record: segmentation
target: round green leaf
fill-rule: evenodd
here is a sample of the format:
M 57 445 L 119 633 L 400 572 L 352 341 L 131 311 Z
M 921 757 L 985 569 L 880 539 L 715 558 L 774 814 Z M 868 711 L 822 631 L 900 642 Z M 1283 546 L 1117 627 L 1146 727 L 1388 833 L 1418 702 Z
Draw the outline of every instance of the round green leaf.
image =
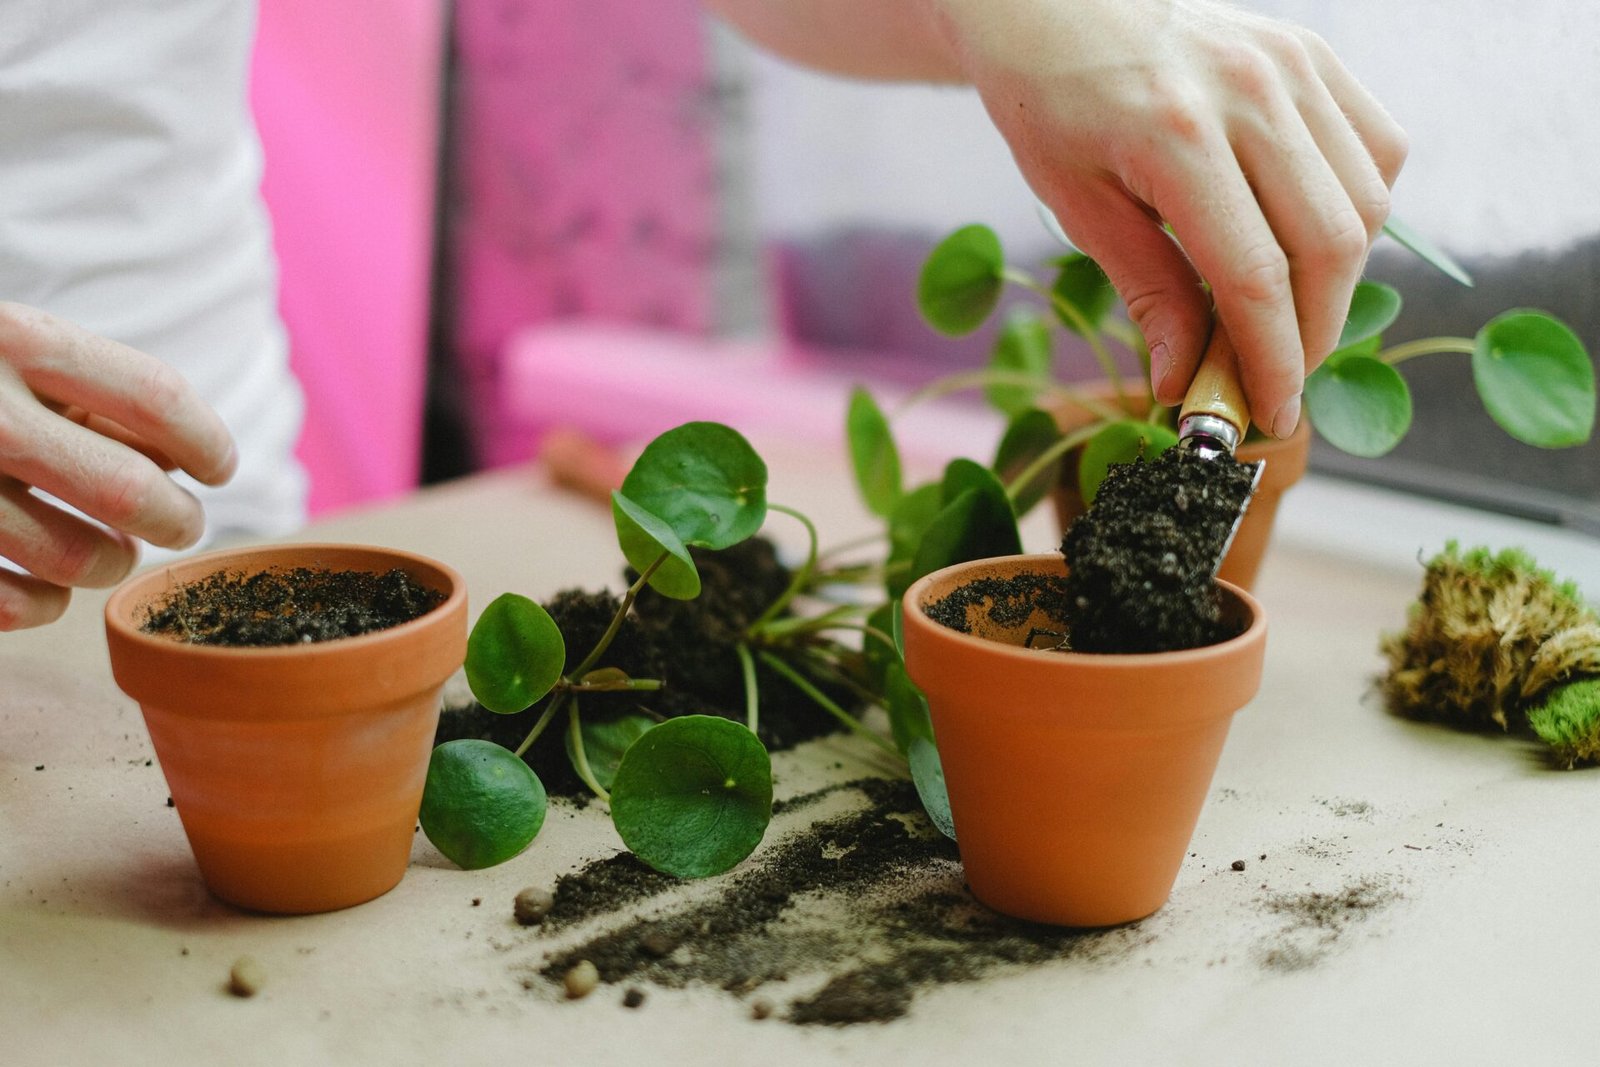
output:
M 1340 449 L 1357 456 L 1372 458 L 1388 453 L 1403 437 L 1411 424 L 1412 406 L 1409 390 L 1400 374 L 1391 366 L 1371 357 L 1357 355 L 1324 364 L 1306 380 L 1304 396 L 1308 414 L 1319 435 Z
M 1350 308 L 1335 350 L 1341 350 L 1379 336 L 1399 315 L 1403 303 L 1397 290 L 1385 284 L 1361 280 L 1354 289 Z
M 1585 443 L 1592 433 L 1595 416 L 1596 394 L 1594 366 L 1580 339 L 1567 325 L 1541 312 L 1517 308 L 1497 316 L 1478 331 L 1471 360 L 1476 388 L 1489 415 L 1509 434 L 1521 442 L 1544 448 L 1569 447 Z
M 1016 416 L 1007 427 L 998 446 L 992 469 L 1006 485 L 1044 452 L 1056 444 L 1062 435 L 1055 419 L 1042 409 L 1031 409 Z M 1018 515 L 1025 515 L 1060 482 L 1062 462 L 1058 461 L 1051 464 L 1026 485 L 1019 487 L 1014 498 L 1014 508 Z
M 887 562 L 890 566 L 886 580 L 887 592 L 891 599 L 897 598 L 910 583 L 905 567 L 910 565 L 927 531 L 943 507 L 943 489 L 940 483 L 926 483 L 903 495 L 889 517 L 888 529 L 890 548 Z
M 523 711 L 547 693 L 560 678 L 565 665 L 565 643 L 559 627 L 542 606 L 524 596 L 506 592 L 490 603 L 475 623 L 468 642 L 464 671 L 474 696 L 486 709 L 503 715 Z
M 684 878 L 705 877 L 726 871 L 749 855 L 760 842 L 771 817 L 772 789 L 770 758 L 758 738 L 743 725 L 715 716 L 693 715 L 671 719 L 646 732 L 626 752 L 617 771 L 611 795 L 612 821 L 625 844 L 640 860 L 658 871 Z
M 1048 323 L 1032 312 L 1020 308 L 1008 317 L 997 339 L 989 364 L 990 369 L 1008 374 L 1026 375 L 1037 379 L 1039 385 L 1032 387 L 1007 383 L 986 386 L 986 397 L 990 404 L 1007 415 L 1014 416 L 1030 408 L 1039 389 L 1048 385 L 1052 358 L 1051 333 Z
M 475 739 L 460 739 L 435 747 L 430 759 L 419 817 L 424 833 L 440 852 L 463 868 L 471 870 L 495 866 L 521 853 L 541 830 L 548 804 L 545 790 L 535 773 L 510 750 L 491 742 Z
M 1080 494 L 1085 502 L 1092 502 L 1111 465 L 1115 463 L 1131 463 L 1140 458 L 1150 460 L 1178 442 L 1175 432 L 1165 427 L 1138 420 L 1121 420 L 1106 425 L 1085 443 L 1078 467 L 1078 482 Z
M 942 764 L 936 747 L 931 739 L 918 736 L 911 741 L 908 756 L 913 782 L 926 812 L 936 828 L 946 837 L 957 840 Z
M 871 512 L 882 517 L 888 517 L 901 494 L 901 468 L 899 456 L 888 420 L 868 390 L 858 386 L 852 392 L 847 412 L 847 438 L 858 489 Z
M 643 715 L 629 714 L 608 720 L 585 717 L 580 724 L 585 756 L 597 784 L 609 792 L 614 783 L 616 772 L 626 751 L 641 736 L 656 725 L 655 721 Z M 570 731 L 563 731 L 568 758 L 576 769 L 578 762 Z
M 664 521 L 684 544 L 721 550 L 744 540 L 756 532 L 765 521 L 767 469 L 763 461 L 741 434 L 725 425 L 709 422 L 690 422 L 661 434 L 647 446 L 624 480 L 621 493 L 644 510 Z
M 1051 289 L 1058 298 L 1076 310 L 1091 329 L 1098 330 L 1107 313 L 1116 305 L 1118 294 L 1097 262 L 1080 253 L 1072 253 L 1057 260 L 1058 272 Z M 1083 331 L 1072 317 L 1055 308 L 1057 316 L 1064 326 L 1075 334 L 1083 335 Z
M 613 517 L 619 545 L 629 564 L 642 575 L 665 551 L 669 556 L 650 577 L 648 584 L 663 595 L 675 599 L 693 599 L 700 593 L 701 581 L 690 552 L 665 521 L 647 511 L 617 491 L 612 492 Z
M 1002 486 L 987 469 L 978 467 L 989 479 L 963 491 L 941 510 L 927 529 L 905 576 L 906 584 L 943 567 L 972 560 L 1021 553 L 1021 541 L 1014 512 Z
M 998 236 L 987 226 L 976 224 L 961 228 L 948 236 L 935 247 L 924 264 L 919 278 L 917 295 L 918 305 L 926 321 L 939 332 L 954 336 L 965 335 L 977 329 L 992 312 L 998 301 L 1003 285 L 1003 254 Z

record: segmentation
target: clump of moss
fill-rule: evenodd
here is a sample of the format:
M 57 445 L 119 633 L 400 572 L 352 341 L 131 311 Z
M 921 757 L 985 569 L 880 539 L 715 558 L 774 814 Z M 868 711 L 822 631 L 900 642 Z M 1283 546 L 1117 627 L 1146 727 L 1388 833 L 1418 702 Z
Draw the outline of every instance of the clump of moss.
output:
M 1469 728 L 1536 733 L 1569 765 L 1600 761 L 1600 622 L 1583 600 L 1575 583 L 1558 579 L 1518 548 L 1494 552 L 1481 546 L 1464 552 L 1453 542 L 1426 564 L 1422 591 L 1402 633 L 1385 635 L 1380 644 L 1390 666 L 1380 685 L 1389 709 L 1399 715 Z

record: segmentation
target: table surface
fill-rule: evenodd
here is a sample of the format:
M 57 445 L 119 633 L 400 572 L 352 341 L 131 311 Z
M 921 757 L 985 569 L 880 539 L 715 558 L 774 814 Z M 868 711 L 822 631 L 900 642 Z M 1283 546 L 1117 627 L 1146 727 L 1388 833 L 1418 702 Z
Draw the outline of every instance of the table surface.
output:
M 481 873 L 456 871 L 420 837 L 405 881 L 382 899 L 335 914 L 287 919 L 247 915 L 211 899 L 200 882 L 136 707 L 113 686 L 99 623 L 104 595 L 80 595 L 61 624 L 0 639 L 0 1059 L 9 1064 L 367 1063 L 480 1062 L 521 1054 L 524 1062 L 919 1063 L 1461 1063 L 1579 1057 L 1589 1051 L 1583 1005 L 1600 980 L 1600 911 L 1593 902 L 1600 821 L 1593 818 L 1596 771 L 1553 771 L 1530 743 L 1419 726 L 1385 715 L 1372 695 L 1379 633 L 1399 626 L 1421 578 L 1417 558 L 1452 537 L 1528 543 L 1595 593 L 1600 551 L 1596 543 L 1309 479 L 1287 495 L 1275 543 L 1257 586 L 1272 626 L 1261 693 L 1236 719 L 1188 858 L 1168 906 L 1123 934 L 1119 952 L 1084 953 L 923 990 L 902 1020 L 838 1028 L 752 1020 L 748 1000 L 714 988 L 652 989 L 643 1008 L 624 1009 L 614 988 L 576 1002 L 521 983 L 552 943 L 509 917 L 513 894 L 620 848 L 599 807 L 553 815 L 541 837 L 517 860 Z M 543 597 L 567 586 L 617 586 L 610 518 L 592 503 L 552 489 L 535 470 L 509 470 L 427 490 L 401 502 L 316 524 L 308 538 L 387 543 L 449 560 L 467 576 L 474 610 L 505 589 Z M 840 454 L 768 443 L 772 496 L 816 516 L 830 542 L 870 527 L 849 493 Z M 883 766 L 861 741 L 837 737 L 777 756 L 780 796 Z M 223 992 L 230 964 L 247 953 L 267 972 L 265 989 L 248 1001 Z M 1335 530 L 1353 515 L 1381 533 L 1352 542 Z M 1341 914 L 1302 906 L 1344 895 L 1367 905 Z M 1030 518 L 1026 548 L 1049 549 L 1055 532 Z M 778 818 L 768 843 L 799 823 Z M 798 535 L 778 526 L 780 544 L 798 546 Z

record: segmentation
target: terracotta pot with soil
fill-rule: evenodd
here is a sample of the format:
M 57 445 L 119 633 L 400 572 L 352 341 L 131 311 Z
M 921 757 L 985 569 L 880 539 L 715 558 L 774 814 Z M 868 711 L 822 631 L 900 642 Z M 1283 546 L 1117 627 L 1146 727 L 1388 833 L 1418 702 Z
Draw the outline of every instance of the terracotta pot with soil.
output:
M 1295 433 L 1285 440 L 1250 437 L 1237 449 L 1236 458 L 1245 463 L 1267 460 L 1267 465 L 1229 550 L 1218 572 L 1219 578 L 1247 590 L 1252 589 L 1266 551 L 1282 494 L 1304 476 L 1308 462 L 1312 433 L 1309 421 L 1303 417 Z M 1070 452 L 1062 469 L 1062 479 L 1051 498 L 1061 528 L 1064 532 L 1087 507 L 1077 487 L 1077 455 L 1081 449 Z M 1098 421 L 1099 415 L 1068 400 L 1055 405 L 1050 412 L 1064 434 Z M 1077 386 L 1086 396 L 1116 407 L 1116 396 L 1108 381 Z M 1126 399 L 1130 417 L 1143 418 L 1149 410 L 1149 395 L 1133 391 Z
M 304 544 L 220 551 L 145 570 L 115 590 L 104 611 L 112 671 L 122 690 L 139 702 L 161 766 L 202 875 L 214 895 L 244 908 L 275 913 L 311 913 L 347 907 L 381 895 L 399 883 L 407 865 L 438 716 L 440 688 L 465 658 L 467 602 L 464 582 L 452 568 L 412 553 L 361 545 Z
M 1106 926 L 1139 919 L 1159 909 L 1169 896 L 1204 802 L 1233 714 L 1253 697 L 1259 685 L 1266 635 L 1263 609 L 1246 591 L 1219 581 L 1225 639 L 1202 647 L 1140 654 L 1081 653 L 1052 650 L 1066 628 L 1065 562 L 1059 553 L 989 559 L 944 568 L 912 584 L 904 598 L 904 646 L 907 671 L 928 698 L 966 878 L 975 896 L 997 910 L 1019 918 L 1069 926 Z

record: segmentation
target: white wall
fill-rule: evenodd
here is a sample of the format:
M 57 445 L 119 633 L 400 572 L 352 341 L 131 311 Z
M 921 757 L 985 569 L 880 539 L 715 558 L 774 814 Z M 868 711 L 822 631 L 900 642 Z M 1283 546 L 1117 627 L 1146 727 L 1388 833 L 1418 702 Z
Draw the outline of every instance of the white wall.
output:
M 1243 6 L 1299 22 L 1320 32 L 1409 132 L 1413 151 L 1395 194 L 1395 213 L 1460 255 L 1560 246 L 1573 237 L 1600 232 L 1600 4 L 1590 0 L 1449 0 L 1254 0 Z M 801 236 L 865 221 L 939 232 L 967 221 L 988 221 L 1010 240 L 1033 244 L 1040 235 L 1030 196 L 974 95 L 962 90 L 852 83 L 804 71 L 761 54 L 748 56 L 757 211 L 767 234 Z

